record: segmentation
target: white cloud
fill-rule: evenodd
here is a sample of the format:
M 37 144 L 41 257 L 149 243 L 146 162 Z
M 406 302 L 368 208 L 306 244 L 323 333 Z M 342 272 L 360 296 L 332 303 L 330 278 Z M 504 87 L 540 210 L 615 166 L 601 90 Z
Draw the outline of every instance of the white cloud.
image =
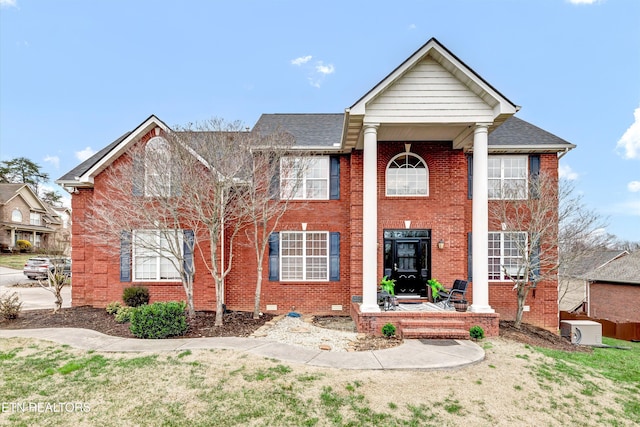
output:
M 630 192 L 640 192 L 640 181 L 632 181 L 627 184 L 627 187 Z
M 573 171 L 571 167 L 568 165 L 564 165 L 564 164 L 559 166 L 559 177 L 562 178 L 573 181 L 573 180 L 577 180 L 579 176 L 577 172 Z
M 90 147 L 86 147 L 86 148 L 80 151 L 75 152 L 75 157 L 81 161 L 87 160 L 88 158 L 92 156 L 96 152 Z
M 408 28 L 410 30 L 415 30 L 417 28 L 416 24 L 410 24 Z
M 0 0 L 0 7 L 17 7 L 17 1 L 15 0 Z
M 50 163 L 57 169 L 59 169 L 60 160 L 58 156 L 51 156 L 47 155 L 44 159 L 44 162 L 49 163 Z
M 326 75 L 331 74 L 335 71 L 335 67 L 332 64 L 324 65 L 322 61 L 318 61 L 315 68 L 318 73 Z
M 617 143 L 617 148 L 624 151 L 623 157 L 629 159 L 640 159 L 640 107 L 634 111 L 635 121 L 626 131 Z
M 601 2 L 601 0 L 567 0 L 572 4 L 593 4 Z
M 295 59 L 291 60 L 291 64 L 298 66 L 305 64 L 312 59 L 312 56 L 310 55 L 306 55 L 308 56 L 299 57 Z

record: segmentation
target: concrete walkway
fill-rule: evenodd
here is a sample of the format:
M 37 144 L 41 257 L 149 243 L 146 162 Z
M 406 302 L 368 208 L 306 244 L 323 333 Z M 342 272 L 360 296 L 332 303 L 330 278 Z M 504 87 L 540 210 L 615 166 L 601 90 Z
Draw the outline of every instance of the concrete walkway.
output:
M 473 342 L 465 340 L 405 340 L 402 345 L 390 349 L 356 352 L 334 352 L 317 350 L 255 338 L 222 337 L 210 338 L 150 340 L 114 337 L 91 330 L 76 328 L 51 328 L 43 329 L 8 330 L 0 328 L 0 338 L 23 337 L 47 340 L 81 349 L 105 352 L 156 352 L 210 349 L 227 349 L 288 362 L 321 367 L 360 370 L 429 370 L 452 369 L 480 362 L 485 358 L 485 351 Z

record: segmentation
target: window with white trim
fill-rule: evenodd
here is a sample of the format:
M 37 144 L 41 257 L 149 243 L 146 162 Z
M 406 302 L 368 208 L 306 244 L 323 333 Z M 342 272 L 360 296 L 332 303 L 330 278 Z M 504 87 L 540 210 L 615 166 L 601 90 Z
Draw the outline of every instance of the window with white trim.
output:
M 30 224 L 33 225 L 42 225 L 41 222 L 41 214 L 39 213 L 34 212 L 30 212 Z
M 412 153 L 403 153 L 394 157 L 389 163 L 386 170 L 386 196 L 428 196 L 428 169 L 426 164 L 422 158 Z
M 285 157 L 280 160 L 280 184 L 281 198 L 286 199 L 311 200 L 329 200 L 330 160 L 328 156 L 321 156 L 317 157 Z
M 148 197 L 169 197 L 171 194 L 171 184 L 172 180 L 171 175 L 171 158 L 167 141 L 161 137 L 154 137 L 148 141 L 145 147 L 145 171 L 144 194 Z
M 495 281 L 506 281 L 512 278 L 522 278 L 524 271 L 522 260 L 527 247 L 527 232 L 488 232 L 488 279 Z
M 280 280 L 285 281 L 303 280 L 304 281 L 329 281 L 329 232 L 286 232 L 282 231 L 280 235 Z
M 528 157 L 511 155 L 507 156 L 496 156 L 492 155 L 488 157 L 488 195 L 489 199 L 507 199 L 512 200 L 523 199 L 527 199 L 528 193 Z
M 133 235 L 133 281 L 172 281 L 181 280 L 180 272 L 178 267 L 182 257 L 175 256 L 182 253 L 183 243 L 183 234 L 182 230 L 173 230 L 173 233 L 165 231 L 153 230 L 136 230 Z
M 22 222 L 23 218 L 21 211 L 17 208 L 12 211 L 12 215 L 11 218 L 12 222 Z

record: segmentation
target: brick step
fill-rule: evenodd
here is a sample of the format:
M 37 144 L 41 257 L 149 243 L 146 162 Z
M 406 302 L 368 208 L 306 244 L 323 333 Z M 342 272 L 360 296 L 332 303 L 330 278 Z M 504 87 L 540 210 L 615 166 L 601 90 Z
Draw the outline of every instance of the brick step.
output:
M 450 318 L 417 318 L 413 319 L 401 319 L 399 322 L 400 327 L 415 328 L 415 327 L 422 328 L 436 328 L 441 327 L 464 328 L 466 324 L 464 320 L 460 319 Z
M 435 338 L 444 339 L 469 339 L 469 333 L 466 329 L 450 328 L 401 328 L 400 332 L 403 339 L 437 339 Z

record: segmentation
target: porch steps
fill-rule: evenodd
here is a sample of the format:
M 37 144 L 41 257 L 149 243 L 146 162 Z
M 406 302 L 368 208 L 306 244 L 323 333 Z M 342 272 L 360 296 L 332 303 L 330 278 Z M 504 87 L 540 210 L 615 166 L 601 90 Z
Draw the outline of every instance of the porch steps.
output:
M 426 318 L 421 319 L 404 319 L 400 320 L 399 331 L 402 338 L 407 339 L 465 339 L 469 338 L 469 333 L 465 326 L 465 322 L 461 320 L 449 318 L 436 318 L 432 319 Z

